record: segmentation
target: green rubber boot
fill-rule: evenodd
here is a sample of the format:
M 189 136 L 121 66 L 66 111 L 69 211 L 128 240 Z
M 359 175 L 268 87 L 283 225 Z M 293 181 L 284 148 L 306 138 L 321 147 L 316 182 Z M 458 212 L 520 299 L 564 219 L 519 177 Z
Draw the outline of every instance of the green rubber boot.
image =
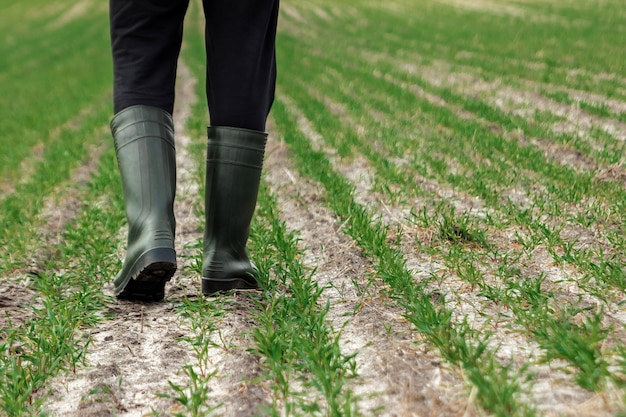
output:
M 126 212 L 129 227 L 127 252 L 122 269 L 114 280 L 115 294 L 118 298 L 149 301 L 163 300 L 165 283 L 170 280 L 177 267 L 174 247 L 175 221 L 173 210 L 176 182 L 173 121 L 170 114 L 158 108 L 148 106 L 138 105 L 126 108 L 114 116 L 111 122 L 111 130 L 113 135 L 118 164 L 123 184 Z
M 246 246 L 249 234 L 251 220 L 255 209 L 260 180 L 267 134 L 252 130 L 224 127 L 208 127 L 208 136 L 205 208 L 206 221 L 203 246 L 202 291 L 206 295 L 237 289 L 252 289 L 257 288 L 258 271 L 248 257 Z

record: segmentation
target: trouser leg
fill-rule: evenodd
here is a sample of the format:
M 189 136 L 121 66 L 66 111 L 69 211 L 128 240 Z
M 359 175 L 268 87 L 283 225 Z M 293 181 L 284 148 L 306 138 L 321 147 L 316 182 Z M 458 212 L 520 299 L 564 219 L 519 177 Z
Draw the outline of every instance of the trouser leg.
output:
M 207 93 L 212 125 L 247 128 L 261 131 L 265 129 L 265 122 L 274 98 L 276 74 L 275 51 L 275 40 L 279 1 L 275 0 L 239 0 L 219 1 L 203 0 L 206 19 Z M 190 0 L 110 0 L 110 16 L 114 79 L 114 113 L 133 105 L 149 105 L 160 108 L 171 113 L 173 109 L 176 65 L 182 39 L 184 16 Z
M 160 108 L 171 114 L 173 110 L 176 69 L 182 40 L 184 16 L 190 0 L 110 0 L 110 26 L 114 79 L 114 112 L 118 113 L 125 108 L 135 105 L 147 105 Z
M 279 4 L 279 0 L 231 0 L 225 1 L 203 0 L 206 23 L 207 84 L 206 91 L 212 126 L 225 126 L 264 131 L 266 119 L 273 101 L 276 79 L 275 38 Z

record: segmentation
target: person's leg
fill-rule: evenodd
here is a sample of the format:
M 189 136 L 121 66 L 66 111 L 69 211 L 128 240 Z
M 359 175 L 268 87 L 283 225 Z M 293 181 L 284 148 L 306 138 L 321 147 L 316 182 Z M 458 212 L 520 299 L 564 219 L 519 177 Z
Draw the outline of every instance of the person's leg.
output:
M 225 126 L 264 131 L 266 119 L 274 98 L 276 74 L 275 39 L 279 4 L 279 0 L 232 0 L 226 1 L 204 0 L 204 8 L 206 19 L 206 34 L 207 75 L 206 90 L 212 126 Z
M 183 20 L 190 0 L 110 0 L 110 26 L 114 79 L 114 114 L 132 105 L 146 105 L 160 108 L 171 114 L 173 110 L 177 60 L 180 52 L 183 30 Z
M 174 134 L 172 117 L 176 64 L 181 45 L 182 27 L 187 1 L 153 0 L 110 0 L 111 35 L 114 69 L 114 116 L 110 124 L 123 186 L 129 231 L 127 253 L 121 270 L 114 279 L 115 295 L 120 298 L 157 301 L 163 298 L 165 283 L 170 280 L 177 267 L 174 246 L 175 223 L 173 208 L 176 184 Z
M 264 155 L 266 136 L 264 132 L 266 120 L 274 98 L 276 75 L 275 40 L 278 11 L 278 0 L 234 0 L 227 2 L 205 0 L 207 65 L 207 94 L 211 123 L 208 133 L 206 189 L 206 222 L 203 247 L 202 290 L 205 295 L 234 289 L 257 288 L 258 271 L 249 259 L 245 248 L 249 233 L 250 224 L 255 208 Z

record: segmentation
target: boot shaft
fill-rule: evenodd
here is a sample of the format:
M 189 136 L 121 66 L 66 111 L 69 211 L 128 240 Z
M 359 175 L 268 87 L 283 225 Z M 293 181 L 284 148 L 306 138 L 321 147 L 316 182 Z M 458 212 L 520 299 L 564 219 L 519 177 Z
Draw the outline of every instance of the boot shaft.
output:
M 266 133 L 251 130 L 220 127 L 209 127 L 208 135 L 206 189 L 206 220 L 203 249 L 204 255 L 202 274 L 202 288 L 204 295 L 237 288 L 257 288 L 257 270 L 248 258 L 246 248 L 251 222 L 255 209 L 262 169 L 266 139 Z
M 155 239 L 172 239 L 175 232 L 175 222 L 173 212 L 173 204 L 175 196 L 176 179 L 174 134 L 172 117 L 161 109 L 145 106 L 133 106 L 123 110 L 114 117 L 111 123 L 111 129 L 114 139 L 117 159 L 123 186 L 127 218 L 129 226 L 129 241 L 140 235 L 144 229 L 155 230 Z
M 216 247 L 226 247 L 241 256 L 245 256 L 245 245 L 248 239 L 250 223 L 255 209 L 263 162 L 265 146 L 267 137 L 265 133 L 250 130 L 222 127 L 209 127 L 208 134 L 206 186 L 206 220 L 204 245 L 205 253 Z

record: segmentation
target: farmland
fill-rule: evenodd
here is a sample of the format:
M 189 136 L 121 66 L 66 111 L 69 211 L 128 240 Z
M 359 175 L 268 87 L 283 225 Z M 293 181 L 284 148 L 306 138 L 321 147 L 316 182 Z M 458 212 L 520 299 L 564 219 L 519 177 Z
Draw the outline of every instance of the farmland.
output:
M 248 250 L 261 272 L 262 290 L 204 299 L 200 289 L 207 112 L 204 85 L 203 15 L 197 1 L 190 4 L 179 65 L 175 112 L 178 180 L 176 201 L 178 270 L 160 303 L 116 301 L 110 283 L 122 264 L 127 232 L 121 186 L 108 125 L 112 112 L 112 80 L 106 3 L 89 1 L 33 0 L 5 5 L 0 20 L 0 231 L 0 415 L 103 416 L 251 416 L 626 416 L 626 169 L 623 164 L 626 139 L 626 10 L 619 0 L 389 0 L 282 1 L 277 43 L 278 79 L 276 99 L 268 121 L 269 138 L 259 199 Z

